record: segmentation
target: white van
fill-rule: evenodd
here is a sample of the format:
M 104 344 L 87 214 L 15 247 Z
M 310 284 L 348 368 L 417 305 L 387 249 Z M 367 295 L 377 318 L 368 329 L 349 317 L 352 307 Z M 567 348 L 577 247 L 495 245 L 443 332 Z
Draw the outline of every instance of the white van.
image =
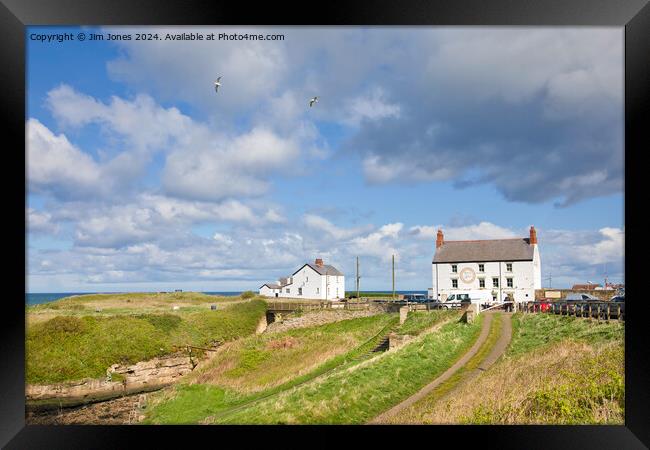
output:
M 491 291 L 468 291 L 455 293 L 449 295 L 445 301 L 445 303 L 450 302 L 448 303 L 466 302 L 471 301 L 471 303 L 481 304 L 493 302 L 493 297 Z

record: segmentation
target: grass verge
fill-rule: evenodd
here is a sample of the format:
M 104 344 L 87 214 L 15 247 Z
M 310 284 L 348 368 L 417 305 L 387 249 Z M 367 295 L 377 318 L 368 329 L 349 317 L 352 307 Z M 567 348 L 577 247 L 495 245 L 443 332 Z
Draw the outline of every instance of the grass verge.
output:
M 541 314 L 514 314 L 513 319 L 513 337 L 506 355 L 469 383 L 461 383 L 450 395 L 420 407 L 417 416 L 417 423 L 449 424 L 624 424 L 624 324 L 591 322 L 582 319 Z
M 363 423 L 416 392 L 428 382 L 444 371 L 470 347 L 480 332 L 481 317 L 471 325 L 455 322 L 445 325 L 436 333 L 428 334 L 416 339 L 397 350 L 386 353 L 370 361 L 350 367 L 286 392 L 225 417 L 217 418 L 216 423 L 309 423 L 313 424 L 340 423 Z

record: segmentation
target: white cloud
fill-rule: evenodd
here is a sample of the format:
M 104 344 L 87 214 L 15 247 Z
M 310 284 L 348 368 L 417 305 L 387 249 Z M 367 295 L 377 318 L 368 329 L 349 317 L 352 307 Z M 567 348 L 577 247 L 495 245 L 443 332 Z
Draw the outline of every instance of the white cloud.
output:
M 437 236 L 437 231 L 441 228 L 445 240 L 470 240 L 493 239 L 502 239 L 513 238 L 521 236 L 524 237 L 524 234 L 516 234 L 513 230 L 499 226 L 489 222 L 484 221 L 477 224 L 457 227 L 444 227 L 441 225 L 434 226 L 422 225 L 414 226 L 409 229 L 409 233 L 417 239 L 430 240 L 436 240 Z
M 400 105 L 389 103 L 386 98 L 386 93 L 381 87 L 376 87 L 368 93 L 348 101 L 346 106 L 343 120 L 351 125 L 357 126 L 364 120 L 375 120 L 389 118 L 398 118 L 401 112 Z
M 326 219 L 315 214 L 305 214 L 303 217 L 303 222 L 310 228 L 325 232 L 335 239 L 340 240 L 346 239 L 362 233 L 373 226 L 367 226 L 347 228 L 338 227 Z
M 90 156 L 71 144 L 65 135 L 55 135 L 37 119 L 29 119 L 26 124 L 27 132 L 27 163 L 29 186 L 30 190 L 58 193 L 73 197 L 84 194 L 88 190 L 92 191 L 101 190 L 102 173 L 100 167 Z
M 32 208 L 27 208 L 27 221 L 26 232 L 33 233 L 38 233 L 55 234 L 59 232 L 59 225 L 53 221 L 52 215 L 48 212 L 38 211 Z

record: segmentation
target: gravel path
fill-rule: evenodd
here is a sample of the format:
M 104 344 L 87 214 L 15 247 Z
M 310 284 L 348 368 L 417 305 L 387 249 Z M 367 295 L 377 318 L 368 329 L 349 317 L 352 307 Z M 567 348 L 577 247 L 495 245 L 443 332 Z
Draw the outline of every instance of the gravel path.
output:
M 455 363 L 441 375 L 423 388 L 418 392 L 390 409 L 371 420 L 368 424 L 377 424 L 385 422 L 388 418 L 400 411 L 412 405 L 416 402 L 425 397 L 437 387 L 448 379 L 457 371 L 465 365 L 479 350 L 488 337 L 493 317 L 494 312 L 484 312 L 485 316 L 479 337 L 472 347 Z M 509 343 L 511 335 L 511 314 L 504 314 L 502 322 L 502 329 L 501 334 L 490 353 L 481 363 L 477 369 L 467 376 L 474 376 L 474 372 L 479 373 L 484 370 L 496 361 L 505 351 Z

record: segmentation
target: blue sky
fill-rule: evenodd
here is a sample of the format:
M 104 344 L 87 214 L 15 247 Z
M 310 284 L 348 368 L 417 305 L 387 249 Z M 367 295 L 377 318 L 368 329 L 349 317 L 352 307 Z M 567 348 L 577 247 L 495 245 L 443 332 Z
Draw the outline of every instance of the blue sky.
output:
M 284 33 L 284 41 L 100 41 L 40 42 L 31 39 L 32 33 L 91 33 L 184 32 L 219 33 L 218 29 L 185 27 L 173 29 L 29 27 L 27 38 L 28 292 L 86 291 L 195 290 L 245 290 L 292 272 L 304 262 L 320 257 L 344 271 L 351 289 L 356 255 L 362 260 L 362 289 L 390 288 L 390 257 L 396 253 L 398 289 L 426 289 L 431 284 L 430 265 L 437 228 L 442 228 L 447 239 L 480 239 L 525 236 L 531 224 L 538 230 L 544 278 L 551 274 L 556 288 L 587 281 L 623 281 L 623 29 L 613 28 L 325 28 L 226 29 L 228 33 Z M 222 75 L 220 92 L 214 93 L 213 80 Z M 307 102 L 315 94 L 321 99 L 312 109 Z

